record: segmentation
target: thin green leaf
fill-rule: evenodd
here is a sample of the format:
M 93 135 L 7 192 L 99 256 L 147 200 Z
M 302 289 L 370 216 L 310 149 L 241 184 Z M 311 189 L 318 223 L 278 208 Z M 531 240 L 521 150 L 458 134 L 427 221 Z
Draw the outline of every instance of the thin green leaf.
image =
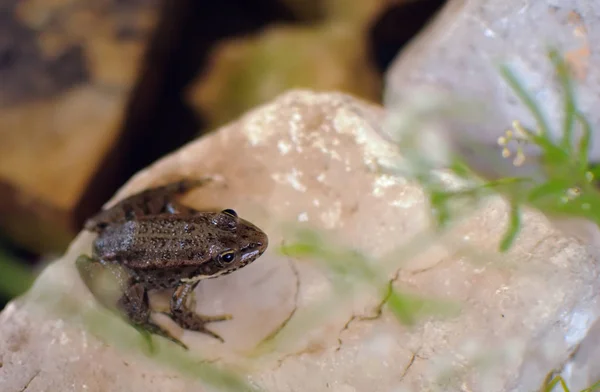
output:
M 583 133 L 579 143 L 578 154 L 579 154 L 578 159 L 580 167 L 580 170 L 585 170 L 589 163 L 589 146 L 592 132 L 590 123 L 588 121 L 580 112 L 576 112 L 575 117 L 581 126 Z
M 405 296 L 401 295 L 394 291 L 392 291 L 387 301 L 387 304 L 392 312 L 401 323 L 407 325 L 413 325 L 416 320 L 416 315 L 420 309 L 421 302 L 413 300 Z
M 386 303 L 390 310 L 403 325 L 414 325 L 420 317 L 428 315 L 445 316 L 454 316 L 462 309 L 458 303 L 430 298 L 419 297 L 408 294 L 402 294 L 392 289 L 390 292 Z
M 540 147 L 544 152 L 547 158 L 552 158 L 546 160 L 548 161 L 557 163 L 559 162 L 568 161 L 569 157 L 570 157 L 569 152 L 554 144 L 552 140 L 548 136 L 548 134 L 539 134 L 526 128 L 523 128 L 527 136 L 532 142 Z
M 540 203 L 535 206 L 549 215 L 563 216 L 580 217 L 596 223 L 600 225 L 600 195 L 595 191 L 593 192 L 585 192 L 571 200 L 559 201 L 550 200 L 546 203 Z
M 570 391 L 561 375 L 558 375 L 554 377 L 550 380 L 551 374 L 549 374 L 544 382 L 544 383 L 541 390 L 543 392 L 552 392 L 556 386 L 560 383 L 563 390 L 563 392 L 570 392 Z
M 540 109 L 536 104 L 534 100 L 524 88 L 523 85 L 509 67 L 502 65 L 500 69 L 501 74 L 512 89 L 535 118 L 540 134 L 545 136 L 550 133 L 550 128 L 545 118 Z
M 555 49 L 549 51 L 549 56 L 554 66 L 564 94 L 564 112 L 562 140 L 561 144 L 563 148 L 572 151 L 572 143 L 575 113 L 575 101 L 574 94 L 568 67 L 566 63 Z
M 315 244 L 313 244 L 302 242 L 298 242 L 292 244 L 280 246 L 279 251 L 282 255 L 293 257 L 307 257 L 315 254 L 317 251 Z
M 508 177 L 506 178 L 501 178 L 497 180 L 490 181 L 483 184 L 478 188 L 483 189 L 495 189 L 496 191 L 506 189 L 515 189 L 515 187 L 528 184 L 532 182 L 532 180 L 528 178 L 518 177 Z
M 450 170 L 452 171 L 458 176 L 462 178 L 468 178 L 474 175 L 471 169 L 468 165 L 461 161 L 457 159 L 454 159 L 449 167 Z
M 566 383 L 562 377 L 563 376 L 557 376 L 559 377 L 559 381 L 564 391 L 565 392 L 570 392 L 570 390 L 566 384 Z
M 502 240 L 500 244 L 500 251 L 505 252 L 511 247 L 519 232 L 521 227 L 521 213 L 519 205 L 515 203 L 511 203 L 509 226 L 505 235 Z
M 557 378 L 553 378 L 553 379 L 549 381 L 547 379 L 546 381 L 542 387 L 542 392 L 551 392 L 559 382 Z
M 593 163 L 588 167 L 588 171 L 592 174 L 593 178 L 593 179 L 592 183 L 596 182 L 597 183 L 600 178 L 600 163 Z
M 451 214 L 448 206 L 449 192 L 431 191 L 430 194 L 430 201 L 432 209 L 436 223 L 439 228 L 443 228 L 447 226 L 451 219 Z
M 581 392 L 589 392 L 600 391 L 600 381 L 598 381 L 588 388 Z
M 572 181 L 568 181 L 563 179 L 551 179 L 549 181 L 534 187 L 530 190 L 527 196 L 526 200 L 530 203 L 534 204 L 546 199 L 551 198 L 558 200 L 564 195 L 567 189 L 573 186 Z

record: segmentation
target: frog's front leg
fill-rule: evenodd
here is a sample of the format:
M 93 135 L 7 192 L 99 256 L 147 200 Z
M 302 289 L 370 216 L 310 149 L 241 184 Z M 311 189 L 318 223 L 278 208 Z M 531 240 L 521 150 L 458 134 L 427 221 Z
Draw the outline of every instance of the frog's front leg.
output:
M 193 283 L 184 283 L 177 287 L 172 296 L 170 305 L 171 307 L 171 316 L 174 321 L 184 329 L 191 330 L 207 334 L 223 342 L 225 341 L 217 334 L 205 328 L 206 323 L 230 320 L 232 315 L 207 316 L 198 314 L 188 309 L 186 301 L 189 295 L 193 295 L 193 291 L 199 282 L 195 282 Z
M 85 229 L 90 231 L 99 232 L 110 223 L 122 222 L 135 219 L 144 216 L 166 213 L 176 214 L 181 213 L 192 213 L 196 211 L 191 208 L 184 206 L 179 203 L 175 200 L 177 196 L 197 187 L 203 186 L 212 180 L 209 176 L 198 179 L 187 179 L 148 189 L 123 199 L 112 207 L 102 211 L 87 221 L 85 225 Z
M 147 292 L 143 285 L 136 282 L 124 273 L 118 265 L 104 264 L 100 261 L 81 254 L 76 261 L 76 267 L 82 279 L 97 300 L 106 308 L 122 316 L 140 332 L 154 334 L 162 336 L 187 349 L 186 345 L 162 328 L 150 321 L 151 310 L 149 304 Z M 109 284 L 105 287 L 99 280 L 106 283 L 106 279 L 100 279 L 102 273 L 107 273 L 106 277 L 111 277 Z
M 130 322 L 134 326 L 144 332 L 144 331 L 164 337 L 179 345 L 187 350 L 187 346 L 171 334 L 166 330 L 155 324 L 150 321 L 151 310 L 149 304 L 147 291 L 141 283 L 137 283 L 131 282 L 130 286 L 124 292 L 122 297 L 118 301 L 117 306 L 121 312 Z

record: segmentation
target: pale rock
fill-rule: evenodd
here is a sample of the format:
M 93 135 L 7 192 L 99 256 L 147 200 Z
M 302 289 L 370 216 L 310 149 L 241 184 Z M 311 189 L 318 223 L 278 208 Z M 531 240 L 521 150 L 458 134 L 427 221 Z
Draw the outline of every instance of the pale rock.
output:
M 537 150 L 530 146 L 526 148 L 529 164 L 519 168 L 512 167 L 512 159 L 502 159 L 496 142 L 516 119 L 524 125 L 535 129 L 536 125 L 532 116 L 501 76 L 499 66 L 504 63 L 511 68 L 543 110 L 557 138 L 561 136 L 563 108 L 562 96 L 553 67 L 547 55 L 548 48 L 556 48 L 573 69 L 578 106 L 587 117 L 594 129 L 600 128 L 600 118 L 598 94 L 600 75 L 600 53 L 591 49 L 600 37 L 600 2 L 583 0 L 547 0 L 533 1 L 511 0 L 450 0 L 429 26 L 397 57 L 387 73 L 384 100 L 386 108 L 393 110 L 404 107 L 421 91 L 434 98 L 443 93 L 455 95 L 446 102 L 453 102 L 458 98 L 469 100 L 472 107 L 470 115 L 485 121 L 460 121 L 450 127 L 450 136 L 457 144 L 460 151 L 488 175 L 521 171 L 534 172 Z M 600 160 L 600 138 L 592 138 L 590 151 L 593 159 Z
M 436 108 L 451 106 L 460 98 L 472 106 L 467 114 L 442 117 L 443 128 L 435 135 L 447 142 L 452 140 L 457 148 L 481 174 L 493 177 L 518 174 L 540 176 L 536 148 L 531 145 L 525 147 L 526 157 L 524 166 L 514 167 L 512 158 L 503 159 L 497 141 L 515 120 L 535 130 L 536 125 L 532 116 L 501 76 L 499 66 L 506 63 L 524 85 L 546 116 L 556 140 L 562 136 L 563 98 L 554 68 L 547 55 L 550 48 L 554 48 L 565 59 L 572 71 L 577 106 L 586 117 L 594 130 L 600 129 L 600 117 L 598 93 L 600 77 L 600 53 L 593 49 L 600 38 L 600 2 L 581 0 L 548 0 L 532 1 L 510 0 L 450 0 L 434 20 L 396 59 L 386 75 L 385 106 L 389 113 L 387 133 L 396 134 L 406 115 L 402 112 L 408 105 L 425 106 L 416 97 L 425 97 L 425 103 L 437 102 Z M 586 310 L 593 297 L 594 284 L 571 312 L 566 312 L 562 323 L 549 324 L 530 344 L 520 379 L 522 391 L 535 389 L 538 374 L 547 370 L 555 351 L 545 352 L 544 347 L 555 347 L 549 342 L 564 339 L 570 346 L 587 334 L 577 355 L 559 366 L 572 390 L 579 390 L 600 380 L 600 351 L 596 347 L 600 337 L 600 327 L 589 329 L 599 310 L 590 313 Z M 598 228 L 589 222 L 555 221 L 555 226 L 594 247 L 600 244 Z M 600 161 L 600 138 L 591 136 L 590 157 L 592 161 Z M 420 150 L 438 157 L 447 155 L 447 151 L 439 151 L 428 144 Z M 421 134 L 423 127 L 414 127 Z M 433 113 L 435 108 L 427 108 Z
M 201 283 L 197 291 L 197 309 L 206 314 L 231 313 L 234 319 L 210 326 L 226 339 L 224 345 L 204 335 L 185 331 L 183 338 L 200 370 L 200 357 L 242 371 L 249 382 L 272 392 L 303 391 L 376 392 L 440 390 L 447 391 L 493 391 L 526 390 L 540 383 L 548 371 L 564 362 L 597 317 L 600 285 L 597 250 L 554 229 L 541 214 L 525 210 L 524 227 L 513 249 L 505 255 L 495 253 L 507 222 L 507 204 L 497 197 L 483 202 L 444 236 L 436 237 L 429 231 L 430 217 L 423 190 L 410 180 L 383 173 L 384 168 L 402 163 L 396 147 L 380 137 L 384 111 L 345 95 L 293 91 L 170 155 L 138 174 L 117 195 L 113 201 L 142 189 L 182 177 L 217 175 L 216 183 L 189 193 L 182 201 L 196 208 L 233 208 L 269 233 L 270 249 L 253 264 L 233 274 Z M 82 232 L 62 258 L 48 266 L 25 296 L 10 303 L 0 316 L 0 383 L 2 391 L 190 391 L 226 390 L 206 388 L 169 366 L 183 363 L 174 355 L 157 364 L 139 352 L 125 349 L 130 338 L 137 349 L 141 340 L 133 329 L 118 320 L 111 324 L 117 343 L 107 344 L 81 326 L 82 315 L 98 306 L 75 272 L 74 261 L 80 253 L 89 253 L 93 235 Z M 334 292 L 330 275 L 309 260 L 286 257 L 278 252 L 279 245 L 293 241 L 282 225 L 291 223 L 323 229 L 335 240 L 369 255 L 395 287 L 405 292 L 454 301 L 461 305 L 460 312 L 421 319 L 412 329 L 399 323 L 386 306 L 377 312 L 383 296 L 364 289 L 350 292 L 332 302 Z M 247 357 L 260 343 L 280 329 L 275 338 L 254 358 Z M 179 354 L 179 348 L 157 337 L 160 351 Z M 446 173 L 438 173 L 453 187 L 461 183 Z M 402 245 L 414 247 L 389 258 L 390 252 Z

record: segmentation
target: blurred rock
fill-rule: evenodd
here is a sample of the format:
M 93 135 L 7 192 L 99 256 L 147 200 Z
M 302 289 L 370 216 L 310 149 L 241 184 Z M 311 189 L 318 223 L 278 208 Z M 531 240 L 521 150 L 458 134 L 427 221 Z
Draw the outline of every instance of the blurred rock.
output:
M 383 110 L 345 95 L 294 91 L 244 115 L 240 119 L 162 159 L 134 177 L 113 200 L 175 178 L 214 175 L 222 179 L 185 196 L 183 202 L 198 209 L 233 208 L 269 233 L 270 247 L 263 257 L 236 273 L 201 283 L 197 290 L 197 310 L 205 314 L 232 313 L 233 320 L 210 326 L 227 341 L 220 343 L 204 335 L 186 331 L 182 338 L 192 349 L 188 371 L 197 377 L 202 361 L 232 367 L 248 374 L 247 381 L 271 391 L 344 391 L 373 392 L 438 390 L 451 391 L 531 391 L 540 385 L 547 372 L 565 361 L 598 316 L 599 268 L 597 250 L 555 230 L 546 219 L 533 211 L 524 211 L 523 228 L 512 250 L 503 256 L 495 252 L 508 220 L 507 204 L 499 198 L 490 198 L 443 237 L 430 237 L 430 212 L 422 189 L 404 178 L 383 174 L 380 169 L 403 162 L 395 146 L 381 138 Z M 7 391 L 85 390 L 90 391 L 208 391 L 168 366 L 184 366 L 174 354 L 160 366 L 136 351 L 125 351 L 124 337 L 136 336 L 133 329 L 117 322 L 112 333 L 121 344 L 108 345 L 80 326 L 83 315 L 98 306 L 75 273 L 74 260 L 80 253 L 89 253 L 93 234 L 80 234 L 63 258 L 47 268 L 27 295 L 8 305 L 0 317 L 0 385 Z M 383 295 L 365 289 L 347 293 L 322 311 L 310 314 L 314 307 L 327 305 L 335 289 L 330 274 L 311 261 L 280 255 L 277 247 L 294 240 L 283 227 L 290 223 L 325 230 L 333 239 L 373 257 L 380 272 L 400 291 L 459 302 L 462 311 L 452 317 L 426 317 L 411 328 L 401 325 L 381 300 Z M 251 358 L 255 347 L 266 339 L 273 344 L 272 350 Z M 436 172 L 451 187 L 461 183 L 446 172 Z M 402 245 L 422 252 L 392 251 Z M 160 350 L 171 348 L 170 343 L 161 341 Z
M 53 59 L 59 57 L 74 47 L 79 47 L 82 51 L 82 58 L 92 83 L 106 88 L 128 90 L 134 82 L 147 39 L 156 23 L 158 0 L 147 0 L 130 2 L 116 1 L 93 2 L 84 0 L 50 2 L 38 0 L 27 0 L 16 3 L 15 16 L 18 21 L 33 31 L 38 49 L 43 59 Z
M 586 336 L 580 343 L 579 348 L 565 365 L 563 371 L 563 375 L 568 382 L 571 390 L 583 390 L 600 381 L 600 319 L 596 319 Z
M 576 84 L 575 91 L 577 105 L 596 131 L 600 128 L 599 94 L 600 68 L 600 52 L 591 50 L 600 37 L 600 3 L 581 0 L 538 1 L 525 3 L 517 0 L 496 1 L 480 0 L 450 0 L 437 19 L 398 56 L 387 74 L 385 90 L 385 106 L 392 114 L 404 108 L 421 88 L 427 88 L 432 98 L 449 92 L 456 97 L 486 106 L 484 121 L 468 124 L 445 123 L 451 128 L 448 136 L 455 142 L 458 149 L 482 174 L 492 177 L 520 174 L 540 175 L 536 157 L 537 149 L 527 145 L 525 166 L 515 167 L 510 159 L 503 159 L 496 141 L 516 119 L 532 129 L 536 128 L 532 115 L 501 77 L 498 66 L 503 63 L 509 65 L 539 105 L 546 116 L 556 138 L 562 137 L 563 97 L 554 70 L 546 51 L 554 46 L 566 60 Z M 600 380 L 600 353 L 597 349 L 600 334 L 597 321 L 579 350 L 571 349 L 573 356 L 567 362 L 555 364 L 557 372 L 562 372 L 572 390 L 580 390 Z M 525 360 L 520 380 L 515 390 L 536 390 L 535 375 L 547 371 L 550 363 L 545 345 L 540 342 L 533 344 Z M 578 311 L 569 315 L 572 321 L 570 327 L 561 326 L 549 327 L 539 335 L 546 339 L 562 339 L 570 345 L 586 334 L 590 324 L 596 320 L 597 311 L 592 315 Z M 555 222 L 564 232 L 578 235 L 584 243 L 596 246 L 600 240 L 597 227 L 582 227 L 581 222 Z M 600 138 L 592 136 L 590 154 L 593 161 L 600 161 Z M 581 297 L 579 306 L 583 306 L 590 297 Z
M 318 91 L 341 91 L 370 101 L 379 102 L 381 93 L 380 77 L 371 63 L 368 53 L 367 33 L 369 25 L 387 2 L 383 0 L 371 0 L 351 3 L 332 0 L 319 3 L 289 0 L 284 2 L 299 15 L 310 19 L 310 24 L 302 25 L 280 24 L 269 27 L 254 35 L 224 40 L 213 49 L 207 70 L 200 74 L 189 92 L 189 101 L 207 121 L 207 128 L 219 126 L 235 118 L 255 106 L 269 101 L 290 88 L 308 88 Z
M 0 160 L 5 173 L 0 173 L 1 228 L 3 232 L 29 250 L 40 252 L 62 250 L 84 219 L 93 212 L 132 174 L 193 138 L 202 127 L 202 120 L 183 99 L 182 90 L 205 64 L 210 48 L 220 39 L 252 32 L 274 22 L 293 23 L 297 18 L 278 0 L 200 2 L 193 0 L 160 1 L 156 0 L 126 1 L 50 1 L 25 0 L 10 2 L 0 8 L 0 47 L 0 76 L 3 88 L 0 92 L 0 138 L 6 133 L 20 133 L 6 137 L 12 142 L 1 151 L 8 150 L 6 162 Z M 54 169 L 34 155 L 41 151 L 44 158 L 51 155 L 61 175 L 61 182 L 57 184 Z M 78 117 L 101 118 L 79 129 L 75 124 Z M 60 138 L 57 142 L 55 112 L 60 109 Z M 76 108 L 79 113 L 69 113 L 80 93 L 85 96 Z M 82 139 L 90 147 L 97 146 L 91 154 L 81 144 Z M 51 152 L 45 151 L 43 146 L 55 145 L 62 144 Z M 32 108 L 40 109 L 46 117 L 31 113 Z M 91 107 L 94 99 L 104 101 L 99 107 Z M 70 176 L 63 175 L 64 166 L 71 168 Z M 15 164 L 23 168 L 17 175 L 12 168 Z M 47 201 L 46 194 L 52 194 L 54 198 Z M 9 120 L 1 122 L 5 112 Z
M 389 3 L 377 16 L 370 24 L 368 39 L 370 56 L 379 72 L 384 73 L 397 55 L 406 44 L 433 18 L 435 14 L 448 0 L 420 0 L 418 1 L 394 1 Z
M 296 15 L 302 20 L 307 21 L 317 21 L 321 20 L 327 16 L 328 6 L 330 2 L 329 0 L 324 1 L 322 0 L 282 0 L 281 2 Z
M 462 99 L 468 99 L 487 108 L 484 121 L 474 124 L 458 124 L 450 132 L 460 151 L 486 175 L 495 176 L 507 175 L 522 171 L 535 171 L 537 149 L 527 145 L 525 151 L 529 158 L 523 167 L 515 168 L 508 160 L 502 159 L 496 141 L 517 119 L 525 126 L 535 129 L 536 125 L 531 114 L 505 82 L 499 71 L 499 64 L 509 65 L 541 107 L 558 138 L 561 134 L 563 108 L 562 94 L 555 76 L 555 70 L 547 55 L 547 50 L 554 46 L 569 62 L 578 85 L 576 91 L 578 105 L 596 130 L 600 125 L 600 112 L 596 109 L 600 103 L 597 94 L 600 77 L 600 53 L 589 50 L 599 38 L 600 30 L 594 27 L 600 22 L 600 3 L 581 0 L 536 1 L 527 3 L 517 0 L 498 1 L 482 0 L 450 0 L 437 17 L 397 58 L 387 73 L 384 99 L 386 108 L 403 107 L 415 95 L 415 91 L 424 87 L 440 92 L 453 94 Z M 595 160 L 600 159 L 600 138 L 592 138 L 591 155 Z
M 343 26 L 327 25 L 320 27 L 291 27 L 281 26 L 269 28 L 257 37 L 232 40 L 219 45 L 214 53 L 209 72 L 203 75 L 191 91 L 190 98 L 196 109 L 206 117 L 211 127 L 223 124 L 256 105 L 266 102 L 290 88 L 308 88 L 327 91 L 343 91 L 359 97 L 376 101 L 379 93 L 379 82 L 377 76 L 369 66 L 365 55 L 366 47 L 361 44 L 361 35 Z
M 0 209 L 1 222 L 4 230 L 15 240 L 33 250 L 57 250 L 70 241 L 75 229 L 73 215 L 88 184 L 113 146 L 118 136 L 118 128 L 124 97 L 87 85 L 73 88 L 55 98 L 24 103 L 0 109 L 0 125 L 2 142 L 0 146 L 0 178 L 3 182 Z
M 40 252 L 63 250 L 78 228 L 78 215 L 90 214 L 89 205 L 95 209 L 117 185 L 114 164 L 119 153 L 118 144 L 122 136 L 120 127 L 127 95 L 135 82 L 145 46 L 154 26 L 158 1 L 152 0 L 131 2 L 113 1 L 50 1 L 25 0 L 7 2 L 0 10 L 0 123 L 0 223 L 3 232 L 27 249 Z

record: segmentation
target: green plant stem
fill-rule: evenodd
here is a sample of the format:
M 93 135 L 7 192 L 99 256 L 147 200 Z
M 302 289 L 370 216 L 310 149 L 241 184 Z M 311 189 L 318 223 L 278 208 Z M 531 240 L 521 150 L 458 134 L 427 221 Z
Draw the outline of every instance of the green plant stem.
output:
M 551 131 L 547 121 L 541 111 L 533 99 L 525 89 L 522 84 L 514 74 L 505 64 L 500 67 L 500 72 L 512 89 L 514 91 L 534 117 L 538 126 L 541 135 L 545 136 Z

